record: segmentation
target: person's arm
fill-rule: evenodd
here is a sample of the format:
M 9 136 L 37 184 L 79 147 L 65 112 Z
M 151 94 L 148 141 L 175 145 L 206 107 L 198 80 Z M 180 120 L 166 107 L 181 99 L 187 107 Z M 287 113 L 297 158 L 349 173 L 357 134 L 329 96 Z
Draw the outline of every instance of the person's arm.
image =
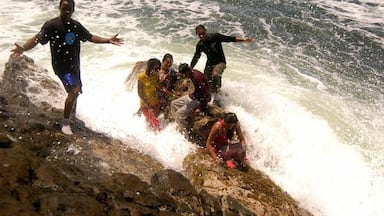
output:
M 240 126 L 240 125 L 239 121 L 236 125 L 236 126 L 235 130 L 240 142 L 242 145 L 244 152 L 246 151 L 246 142 Z
M 249 37 L 243 38 L 239 37 L 229 36 L 218 33 L 217 33 L 213 36 L 222 42 L 252 42 L 255 40 L 251 37 Z
M 166 73 L 162 68 L 159 72 L 159 88 L 158 90 L 165 93 L 166 94 L 170 96 L 172 96 L 173 93 L 169 90 L 169 86 L 166 84 L 168 84 L 167 82 L 169 78 L 170 80 L 170 73 Z
M 16 43 L 15 44 L 16 47 L 10 51 L 14 54 L 12 55 L 20 56 L 23 52 L 31 49 L 35 47 L 39 42 L 37 36 L 33 36 L 33 37 L 27 40 L 22 46 Z
M 220 127 L 220 123 L 218 122 L 216 122 L 212 127 L 210 131 L 206 142 L 206 146 L 211 156 L 214 160 L 216 162 L 220 164 L 224 163 L 223 162 L 223 160 L 216 155 L 215 149 L 213 145 L 214 144 L 214 140 L 218 135 L 221 129 Z
M 114 36 L 110 38 L 106 38 L 95 35 L 92 35 L 92 37 L 90 39 L 91 42 L 96 43 L 109 43 L 120 46 L 119 45 L 123 44 L 123 39 L 116 37 L 119 35 L 117 34 L 115 35 Z
M 236 38 L 236 42 L 252 42 L 255 40 L 251 37 L 243 38 L 237 37 Z
M 144 86 L 142 82 L 138 80 L 138 94 L 139 98 L 143 101 L 146 106 L 148 106 L 148 103 L 144 94 L 143 87 L 144 89 Z
M 198 43 L 196 46 L 195 52 L 190 64 L 190 66 L 193 70 L 194 67 L 197 63 L 201 56 L 201 52 L 202 52 Z

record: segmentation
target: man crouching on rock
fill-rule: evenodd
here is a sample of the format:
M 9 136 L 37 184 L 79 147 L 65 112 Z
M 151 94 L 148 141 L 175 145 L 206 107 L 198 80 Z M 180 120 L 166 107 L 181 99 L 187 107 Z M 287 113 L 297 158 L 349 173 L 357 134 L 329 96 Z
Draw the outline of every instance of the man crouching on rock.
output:
M 178 125 L 179 129 L 184 132 L 187 126 L 187 118 L 197 113 L 202 112 L 207 112 L 208 107 L 207 106 L 211 99 L 211 94 L 208 81 L 203 73 L 197 70 L 193 69 L 186 63 L 179 64 L 179 73 L 183 79 L 187 78 L 191 79 L 194 86 L 194 92 L 188 95 L 185 95 L 171 102 L 171 114 L 174 119 Z
M 16 44 L 15 48 L 11 50 L 15 56 L 20 56 L 23 52 L 34 48 L 38 43 L 45 44 L 50 42 L 51 57 L 53 69 L 62 82 L 68 95 L 65 101 L 64 112 L 64 117 L 62 123 L 62 131 L 64 134 L 71 135 L 73 134 L 70 124 L 71 111 L 75 114 L 78 94 L 82 93 L 82 85 L 80 75 L 80 41 L 89 41 L 95 43 L 110 43 L 115 45 L 119 45 L 123 43 L 123 39 L 117 38 L 117 34 L 110 38 L 104 38 L 96 35 L 92 35 L 81 23 L 71 18 L 75 8 L 75 2 L 72 0 L 60 0 L 59 6 L 60 12 L 59 16 L 48 21 L 43 25 L 39 33 L 25 42 L 23 46 Z
M 246 151 L 246 142 L 239 123 L 236 114 L 230 112 L 225 114 L 224 118 L 217 121 L 212 127 L 209 134 L 207 139 L 206 146 L 211 156 L 216 162 L 229 168 L 245 167 L 247 166 Z

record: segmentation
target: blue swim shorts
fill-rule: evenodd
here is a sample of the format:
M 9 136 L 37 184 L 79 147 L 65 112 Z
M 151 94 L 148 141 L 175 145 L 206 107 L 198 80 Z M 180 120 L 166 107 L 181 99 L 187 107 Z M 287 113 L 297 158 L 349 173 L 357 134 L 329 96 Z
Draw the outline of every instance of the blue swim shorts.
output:
M 80 77 L 75 74 L 70 72 L 66 72 L 66 73 L 59 74 L 58 76 L 63 84 L 66 91 L 68 92 L 74 87 L 80 85 L 81 87 L 81 84 Z

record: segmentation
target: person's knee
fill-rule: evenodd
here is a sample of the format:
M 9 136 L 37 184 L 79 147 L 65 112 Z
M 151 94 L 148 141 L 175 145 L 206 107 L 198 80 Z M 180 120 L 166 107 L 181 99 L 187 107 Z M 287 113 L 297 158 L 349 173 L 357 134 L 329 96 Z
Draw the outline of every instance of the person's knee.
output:
M 246 155 L 245 151 L 243 150 L 239 150 L 241 151 L 237 152 L 236 157 L 240 160 L 244 159 Z
M 240 150 L 238 154 L 242 157 L 245 157 L 246 153 L 244 150 Z
M 80 95 L 81 91 L 81 87 L 77 85 L 78 86 L 75 86 L 69 90 L 68 94 L 72 96 L 72 97 L 76 97 Z
M 77 86 L 75 86 L 74 90 L 74 94 L 76 94 L 78 96 L 81 92 L 81 88 L 78 84 Z

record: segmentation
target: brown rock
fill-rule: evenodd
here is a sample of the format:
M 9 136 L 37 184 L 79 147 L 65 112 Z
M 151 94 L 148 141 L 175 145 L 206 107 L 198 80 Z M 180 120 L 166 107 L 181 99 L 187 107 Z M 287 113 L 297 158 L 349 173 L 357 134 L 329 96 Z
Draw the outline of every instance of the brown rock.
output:
M 228 215 L 262 215 L 266 216 L 273 215 L 298 215 L 307 216 L 312 215 L 300 207 L 297 202 L 278 186 L 273 183 L 270 178 L 261 172 L 250 168 L 246 171 L 242 171 L 234 169 L 227 169 L 216 164 L 212 160 L 206 149 L 199 149 L 196 153 L 189 155 L 184 162 L 185 171 L 186 175 L 198 189 L 203 190 L 216 197 L 220 197 L 220 205 L 221 211 Z
M 2 134 L 0 134 L 0 148 L 7 148 L 11 146 L 12 142 L 8 137 Z

